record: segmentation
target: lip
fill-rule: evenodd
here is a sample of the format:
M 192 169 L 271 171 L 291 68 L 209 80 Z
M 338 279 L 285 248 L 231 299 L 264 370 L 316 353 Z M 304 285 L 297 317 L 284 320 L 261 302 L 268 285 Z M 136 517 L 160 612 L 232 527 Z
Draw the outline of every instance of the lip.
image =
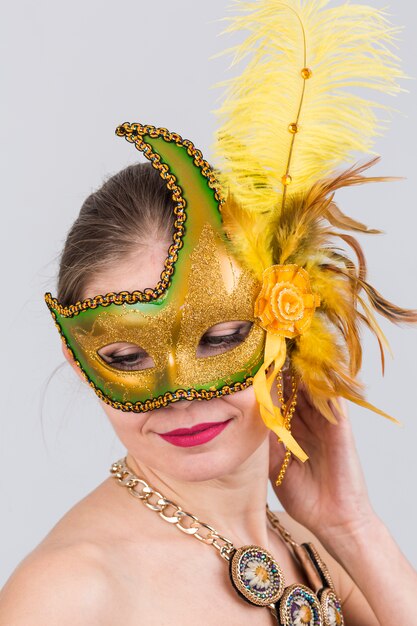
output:
M 231 419 L 221 422 L 214 422 L 197 424 L 191 428 L 182 428 L 173 430 L 163 434 L 158 433 L 160 437 L 172 444 L 181 447 L 190 447 L 204 444 L 218 436 L 226 427 L 230 423 Z

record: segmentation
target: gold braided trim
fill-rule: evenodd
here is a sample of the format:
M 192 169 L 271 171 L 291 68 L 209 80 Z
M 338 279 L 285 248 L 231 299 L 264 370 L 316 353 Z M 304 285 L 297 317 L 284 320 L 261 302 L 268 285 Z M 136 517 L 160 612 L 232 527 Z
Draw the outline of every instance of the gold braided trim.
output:
M 197 390 L 193 388 L 188 390 L 180 389 L 174 392 L 168 392 L 153 399 L 149 399 L 144 402 L 139 401 L 135 403 L 128 402 L 124 403 L 113 401 L 106 396 L 89 380 L 90 385 L 101 400 L 115 408 L 127 412 L 143 413 L 147 411 L 164 407 L 171 403 L 184 399 L 190 401 L 195 399 L 204 400 L 209 400 L 215 397 L 222 397 L 245 389 L 253 383 L 253 377 L 248 377 L 242 382 L 238 382 L 231 386 L 226 385 L 219 389 L 207 390 Z
M 136 149 L 143 153 L 146 158 L 151 162 L 153 167 L 158 170 L 161 177 L 166 183 L 167 187 L 172 193 L 172 199 L 175 204 L 173 211 L 175 216 L 173 241 L 168 250 L 160 280 L 154 288 L 148 288 L 143 291 L 136 290 L 132 292 L 124 291 L 116 293 L 110 292 L 105 295 L 100 295 L 80 301 L 68 306 L 62 305 L 49 291 L 45 295 L 45 301 L 49 308 L 54 310 L 64 317 L 73 317 L 82 311 L 112 304 L 120 305 L 125 303 L 130 304 L 137 302 L 148 302 L 162 296 L 170 285 L 171 279 L 178 256 L 178 252 L 183 245 L 184 225 L 187 216 L 185 211 L 186 205 L 182 188 L 178 185 L 175 175 L 170 172 L 168 166 L 161 162 L 161 157 L 153 151 L 152 146 L 143 140 L 143 135 L 149 135 L 154 138 L 161 137 L 166 141 L 175 143 L 186 148 L 188 154 L 193 157 L 194 165 L 200 169 L 202 175 L 207 179 L 209 187 L 214 190 L 214 195 L 219 204 L 219 210 L 224 201 L 221 195 L 215 173 L 207 161 L 203 159 L 201 151 L 196 148 L 190 140 L 184 139 L 177 133 L 171 133 L 167 129 L 136 123 L 131 124 L 127 122 L 117 127 L 116 134 L 135 144 Z

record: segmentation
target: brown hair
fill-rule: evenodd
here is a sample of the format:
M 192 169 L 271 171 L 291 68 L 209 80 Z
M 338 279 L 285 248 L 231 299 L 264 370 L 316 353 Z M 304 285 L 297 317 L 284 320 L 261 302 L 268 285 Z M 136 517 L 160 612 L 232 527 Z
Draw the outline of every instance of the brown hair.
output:
M 127 167 L 111 177 L 96 191 L 87 197 L 81 208 L 79 215 L 68 233 L 60 260 L 58 279 L 58 300 L 66 306 L 82 299 L 85 288 L 92 276 L 112 263 L 125 258 L 141 245 L 150 240 L 171 240 L 173 233 L 173 204 L 171 193 L 157 171 L 148 163 L 138 163 Z

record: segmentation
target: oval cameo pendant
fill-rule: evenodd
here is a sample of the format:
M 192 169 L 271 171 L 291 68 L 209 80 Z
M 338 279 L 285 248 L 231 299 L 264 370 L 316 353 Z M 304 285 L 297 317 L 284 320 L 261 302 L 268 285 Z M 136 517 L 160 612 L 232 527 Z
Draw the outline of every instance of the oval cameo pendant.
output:
M 322 608 L 324 619 L 324 626 L 344 626 L 344 621 L 342 613 L 342 609 L 340 600 L 337 597 L 333 590 L 326 588 L 320 594 L 320 601 Z
M 230 560 L 230 566 L 229 571 L 231 580 L 235 589 L 241 597 L 252 604 L 259 606 L 267 606 L 273 604 L 282 596 L 284 589 L 284 576 L 281 569 L 270 553 L 258 546 L 250 545 L 237 549 Z
M 323 620 L 321 608 L 318 598 L 308 587 L 300 584 L 294 584 L 287 588 L 279 604 L 279 613 L 282 626 L 324 626 L 325 622 Z

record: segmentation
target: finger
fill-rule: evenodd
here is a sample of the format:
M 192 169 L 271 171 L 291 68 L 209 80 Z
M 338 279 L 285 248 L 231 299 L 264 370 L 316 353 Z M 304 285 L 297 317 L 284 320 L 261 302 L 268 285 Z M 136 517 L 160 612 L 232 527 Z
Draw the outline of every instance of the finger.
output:
M 344 398 L 340 396 L 329 401 L 329 406 L 332 412 L 337 420 L 342 420 L 349 421 L 349 415 L 347 402 L 348 401 Z

